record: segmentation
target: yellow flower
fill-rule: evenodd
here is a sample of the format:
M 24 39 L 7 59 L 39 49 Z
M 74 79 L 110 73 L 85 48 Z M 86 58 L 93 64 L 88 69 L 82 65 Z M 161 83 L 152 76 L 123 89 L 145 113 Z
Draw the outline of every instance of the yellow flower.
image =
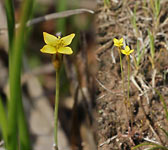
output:
M 114 45 L 118 47 L 122 47 L 123 45 L 123 38 L 119 39 L 119 40 L 115 38 L 112 40 L 114 41 Z
M 43 32 L 44 40 L 46 44 L 42 49 L 39 50 L 43 53 L 54 54 L 59 53 L 63 54 L 67 54 L 69 55 L 73 53 L 72 49 L 69 47 L 68 46 L 72 41 L 75 35 L 74 33 L 71 34 L 62 38 L 54 36 L 45 32 Z
M 125 50 L 121 50 L 122 53 L 128 56 L 129 55 L 134 51 L 134 49 L 130 50 L 129 46 L 127 46 L 126 45 Z

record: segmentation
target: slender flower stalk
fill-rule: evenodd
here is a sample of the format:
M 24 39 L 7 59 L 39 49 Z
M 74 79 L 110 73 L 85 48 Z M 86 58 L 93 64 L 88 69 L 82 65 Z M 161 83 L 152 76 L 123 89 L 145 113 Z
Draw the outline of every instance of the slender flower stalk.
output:
M 68 46 L 72 41 L 75 35 L 76 34 L 71 34 L 62 38 L 61 37 L 57 37 L 52 35 L 45 32 L 43 32 L 44 40 L 46 44 L 40 51 L 43 53 L 54 54 L 53 64 L 54 64 L 56 71 L 56 86 L 55 101 L 54 124 L 55 125 L 54 130 L 54 149 L 57 150 L 58 150 L 58 117 L 59 99 L 59 83 L 60 81 L 59 74 L 62 61 L 62 54 L 66 54 L 69 55 L 73 53 L 72 49 L 69 47 Z
M 124 83 L 124 79 L 123 66 L 122 62 L 121 49 L 122 48 L 118 47 L 118 51 L 120 58 L 120 67 L 121 71 L 122 83 L 123 93 L 125 96 Z
M 128 91 L 127 95 L 128 93 L 127 97 L 129 104 L 130 111 L 131 113 L 130 112 L 131 124 L 131 129 L 133 125 L 133 119 L 132 110 L 130 98 L 130 57 L 131 56 L 127 55 L 128 67 L 128 84 L 127 91 Z
M 128 64 L 128 101 L 130 97 L 130 58 L 128 54 L 127 58 Z
M 122 79 L 122 85 L 124 97 L 124 101 L 126 109 L 126 111 L 128 119 L 128 125 L 129 123 L 128 107 L 131 109 L 129 110 L 132 112 L 130 100 L 130 56 L 129 56 L 134 50 L 132 49 L 131 51 L 130 49 L 127 45 L 124 50 L 120 48 L 123 46 L 123 38 L 122 38 L 119 40 L 115 38 L 112 40 L 114 41 L 114 45 L 119 48 L 118 49 L 118 50 L 120 58 L 121 75 Z M 128 85 L 127 89 L 128 87 L 127 91 L 128 93 L 127 98 L 125 97 L 124 82 L 123 66 L 122 61 L 121 53 L 127 56 L 128 66 Z M 132 113 L 129 114 L 131 115 L 130 119 L 131 117 L 131 126 L 132 128 L 133 116 L 132 118 Z M 128 105 L 128 102 L 130 104 Z M 127 102 L 127 104 L 125 103 Z
M 126 45 L 125 50 L 121 50 L 121 53 L 125 54 L 127 56 L 128 66 L 128 97 L 127 97 L 129 101 L 130 89 L 130 56 L 129 55 L 135 50 L 132 49 L 131 51 L 130 48 L 127 46 Z
M 122 38 L 119 40 L 115 38 L 113 39 L 114 43 L 114 44 L 117 48 L 118 46 L 118 51 L 120 59 L 120 67 L 121 71 L 122 85 L 124 99 L 124 103 L 126 110 L 126 112 L 128 124 L 129 127 L 129 117 L 127 103 L 127 99 L 125 93 L 124 78 L 123 66 L 122 59 L 121 47 L 123 46 L 123 38 Z
M 59 76 L 59 72 L 60 70 L 58 66 L 56 69 L 55 67 L 56 71 L 56 86 L 55 101 L 55 108 L 54 112 L 55 110 L 54 117 L 54 122 L 55 126 L 54 131 L 54 138 L 55 142 L 54 146 L 55 150 L 58 150 L 58 136 L 57 138 L 58 130 L 58 113 L 59 99 L 59 81 L 60 83 Z
M 121 52 L 121 48 L 123 45 L 123 38 L 122 38 L 119 40 L 115 38 L 113 40 L 115 46 L 118 47 L 118 51 L 120 59 L 120 65 L 121 73 L 122 83 L 123 93 L 125 96 L 124 92 L 125 94 L 124 90 L 125 92 L 124 87 L 124 77 L 123 68 L 122 59 Z
M 131 113 L 130 112 L 131 118 L 131 128 L 132 126 L 133 120 L 132 111 L 130 99 L 130 54 L 135 50 L 132 49 L 131 51 L 130 49 L 127 45 L 125 48 L 125 50 L 121 50 L 121 53 L 125 54 L 127 58 L 128 64 L 128 83 L 127 92 L 128 96 L 127 94 L 127 98 L 129 105 L 129 106 Z
M 130 57 L 131 56 L 127 55 L 128 67 L 128 80 L 127 93 L 128 104 L 129 103 L 128 105 L 130 109 L 130 113 L 131 111 L 130 116 L 131 122 L 131 126 L 132 128 L 133 119 L 132 114 L 132 110 L 130 98 Z

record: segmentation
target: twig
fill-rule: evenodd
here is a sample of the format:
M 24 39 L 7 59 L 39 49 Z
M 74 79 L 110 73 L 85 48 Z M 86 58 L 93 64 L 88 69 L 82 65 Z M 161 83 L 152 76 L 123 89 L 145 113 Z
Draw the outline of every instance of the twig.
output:
M 43 16 L 30 20 L 27 22 L 27 27 L 28 27 L 35 24 L 45 21 L 47 21 L 60 18 L 68 17 L 70 16 L 79 14 L 84 13 L 89 13 L 94 14 L 94 11 L 89 9 L 85 9 L 81 8 L 82 9 L 77 9 L 64 11 L 56 13 L 53 13 Z M 1 28 L 0 30 L 0 34 L 3 34 L 3 31 L 8 29 L 6 28 Z M 16 24 L 16 28 L 18 28 L 20 24 Z
M 111 90 L 107 88 L 97 79 L 96 80 L 101 87 L 110 93 L 114 94 Z
M 105 97 L 107 95 L 105 94 L 102 95 L 98 97 L 97 97 L 96 101 L 101 99 Z
M 138 98 L 139 100 L 138 101 L 142 110 L 142 112 L 144 115 L 148 125 L 149 125 L 149 129 L 150 128 L 152 132 L 158 140 L 159 142 L 163 144 L 162 140 L 153 127 L 149 119 L 148 118 L 144 108 L 140 97 Z
M 114 92 L 113 92 L 109 89 L 104 86 L 97 78 L 96 80 L 101 87 L 107 91 L 112 94 L 114 94 L 122 96 L 124 95 Z
M 112 61 L 115 65 L 116 64 L 116 60 L 114 54 L 114 50 L 113 52 L 114 47 L 112 47 L 111 50 L 111 55 Z
M 104 51 L 108 49 L 112 46 L 112 40 L 111 40 L 105 44 L 97 49 L 96 52 L 96 54 L 99 54 Z
M 99 145 L 99 147 L 101 147 L 106 144 L 108 144 L 112 141 L 117 138 L 118 135 L 116 135 L 108 139 L 104 142 Z
M 148 95 L 146 91 L 147 91 L 151 88 L 147 86 L 142 77 L 142 75 L 138 75 L 137 78 L 141 84 L 142 87 L 145 94 L 146 99 L 147 97 L 147 102 L 149 105 L 149 99 Z
M 138 84 L 135 79 L 135 76 L 131 76 L 131 80 L 133 83 L 142 94 L 143 92 L 139 85 Z
M 154 69 L 152 75 L 152 87 L 154 90 L 155 86 L 155 79 L 157 71 L 158 70 Z M 155 94 L 155 91 L 153 90 L 153 94 Z
M 161 144 L 159 142 L 152 140 L 147 137 L 148 138 L 143 138 L 144 141 L 145 139 L 145 141 L 157 144 Z
M 94 11 L 87 9 L 76 9 L 72 10 L 69 10 L 61 12 L 55 13 L 54 13 L 47 15 L 37 18 L 31 20 L 27 22 L 27 26 L 32 26 L 30 25 L 36 24 L 40 22 L 51 20 L 61 18 L 68 17 L 74 15 L 83 13 L 87 12 L 93 14 L 94 14 Z

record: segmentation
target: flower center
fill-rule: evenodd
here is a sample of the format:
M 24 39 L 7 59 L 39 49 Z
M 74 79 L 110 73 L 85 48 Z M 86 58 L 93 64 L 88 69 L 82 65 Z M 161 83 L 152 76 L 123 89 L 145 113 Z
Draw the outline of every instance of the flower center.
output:
M 61 39 L 60 39 L 56 42 L 55 47 L 57 49 L 58 49 L 65 46 L 65 42 Z

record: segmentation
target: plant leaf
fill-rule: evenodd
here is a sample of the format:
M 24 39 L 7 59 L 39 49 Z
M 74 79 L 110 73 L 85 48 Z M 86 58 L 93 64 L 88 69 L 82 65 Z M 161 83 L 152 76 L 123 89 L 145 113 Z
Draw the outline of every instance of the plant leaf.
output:
M 5 142 L 6 145 L 7 143 L 7 138 L 8 134 L 7 129 L 7 117 L 4 107 L 2 103 L 2 100 L 0 96 L 0 127 L 2 131 L 3 138 Z

